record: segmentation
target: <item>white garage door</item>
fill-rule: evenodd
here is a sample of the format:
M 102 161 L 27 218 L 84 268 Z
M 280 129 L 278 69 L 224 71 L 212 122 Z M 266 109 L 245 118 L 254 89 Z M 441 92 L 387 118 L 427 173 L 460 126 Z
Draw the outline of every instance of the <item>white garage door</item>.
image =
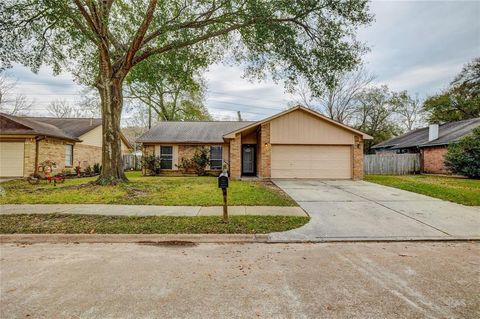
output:
M 0 142 L 0 177 L 19 177 L 23 176 L 24 156 L 24 142 Z
M 352 163 L 351 146 L 301 145 L 272 145 L 271 174 L 272 178 L 312 178 L 335 179 L 348 179 L 352 178 Z

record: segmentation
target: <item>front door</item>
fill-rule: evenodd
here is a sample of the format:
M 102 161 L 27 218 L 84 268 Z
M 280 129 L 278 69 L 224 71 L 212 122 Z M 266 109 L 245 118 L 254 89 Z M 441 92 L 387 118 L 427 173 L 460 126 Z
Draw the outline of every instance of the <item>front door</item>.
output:
M 256 156 L 255 152 L 257 146 L 248 144 L 249 145 L 242 145 L 242 175 L 249 175 L 254 176 L 256 173 L 256 167 L 255 162 Z

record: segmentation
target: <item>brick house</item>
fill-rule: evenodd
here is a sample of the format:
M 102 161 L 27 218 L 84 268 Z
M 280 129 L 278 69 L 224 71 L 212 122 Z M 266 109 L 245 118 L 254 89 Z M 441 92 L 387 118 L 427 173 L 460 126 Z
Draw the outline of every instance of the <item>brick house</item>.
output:
M 79 118 L 21 117 L 0 113 L 0 177 L 18 177 L 31 175 L 40 162 L 48 160 L 56 163 L 55 173 L 67 169 L 74 171 L 74 167 L 79 165 L 83 168 L 96 163 L 101 163 L 102 133 L 101 119 Z M 122 151 L 127 154 L 130 148 L 127 140 L 122 136 Z
M 448 149 L 449 144 L 458 140 L 464 136 L 472 132 L 474 128 L 480 126 L 480 117 L 466 120 L 439 124 L 433 124 L 426 127 L 417 129 L 378 144 L 372 147 L 376 154 L 383 155 L 409 153 L 419 153 L 421 157 L 421 171 L 425 173 L 440 174 L 445 174 L 449 173 L 444 164 L 444 156 Z
M 152 154 L 161 158 L 162 170 L 172 172 L 178 171 L 178 166 L 182 158 L 190 158 L 199 146 L 208 147 L 210 151 L 210 165 L 206 168 L 213 174 L 219 173 L 225 162 L 232 178 L 240 178 L 244 176 L 254 176 L 262 178 L 318 178 L 341 179 L 361 179 L 363 175 L 363 140 L 372 138 L 361 132 L 330 119 L 316 112 L 301 106 L 297 106 L 257 122 L 241 121 L 178 122 L 160 122 L 136 141 L 142 143 L 144 154 Z

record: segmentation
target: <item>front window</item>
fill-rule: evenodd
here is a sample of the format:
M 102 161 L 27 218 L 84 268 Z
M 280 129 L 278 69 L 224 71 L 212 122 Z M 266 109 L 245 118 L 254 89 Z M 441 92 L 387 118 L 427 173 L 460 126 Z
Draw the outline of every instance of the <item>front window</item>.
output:
M 210 169 L 222 169 L 222 146 L 211 146 L 210 149 Z
M 65 162 L 65 166 L 67 166 L 69 167 L 73 166 L 73 145 L 69 144 L 66 145 Z
M 171 146 L 161 146 L 160 149 L 160 161 L 161 159 L 160 168 L 163 169 L 172 169 L 173 155 L 173 147 Z

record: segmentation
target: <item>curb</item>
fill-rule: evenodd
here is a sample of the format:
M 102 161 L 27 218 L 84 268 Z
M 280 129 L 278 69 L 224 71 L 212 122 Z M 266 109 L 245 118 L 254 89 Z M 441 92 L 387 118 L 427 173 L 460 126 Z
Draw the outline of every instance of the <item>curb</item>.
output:
M 272 240 L 268 234 L 2 234 L 0 237 L 0 244 L 16 243 L 21 244 L 50 243 L 54 244 L 61 243 L 129 243 L 152 244 L 179 244 L 177 245 L 192 243 L 259 243 L 274 244 L 339 243 L 364 243 L 387 242 L 480 242 L 480 237 L 397 237 L 375 238 L 329 238 L 313 240 Z
M 373 237 L 371 238 L 330 238 L 311 240 L 304 239 L 296 240 L 298 239 L 290 240 L 277 240 L 269 239 L 267 243 L 274 244 L 290 244 L 313 243 L 311 244 L 320 243 L 372 243 L 379 242 L 377 243 L 400 242 L 480 242 L 480 237 L 395 237 L 377 238 Z
M 144 244 L 153 243 L 171 242 L 210 243 L 263 243 L 268 242 L 268 234 L 7 234 L 9 235 L 2 234 L 0 237 L 0 244 L 11 243 L 21 243 L 25 244 L 44 243 L 146 243 Z

